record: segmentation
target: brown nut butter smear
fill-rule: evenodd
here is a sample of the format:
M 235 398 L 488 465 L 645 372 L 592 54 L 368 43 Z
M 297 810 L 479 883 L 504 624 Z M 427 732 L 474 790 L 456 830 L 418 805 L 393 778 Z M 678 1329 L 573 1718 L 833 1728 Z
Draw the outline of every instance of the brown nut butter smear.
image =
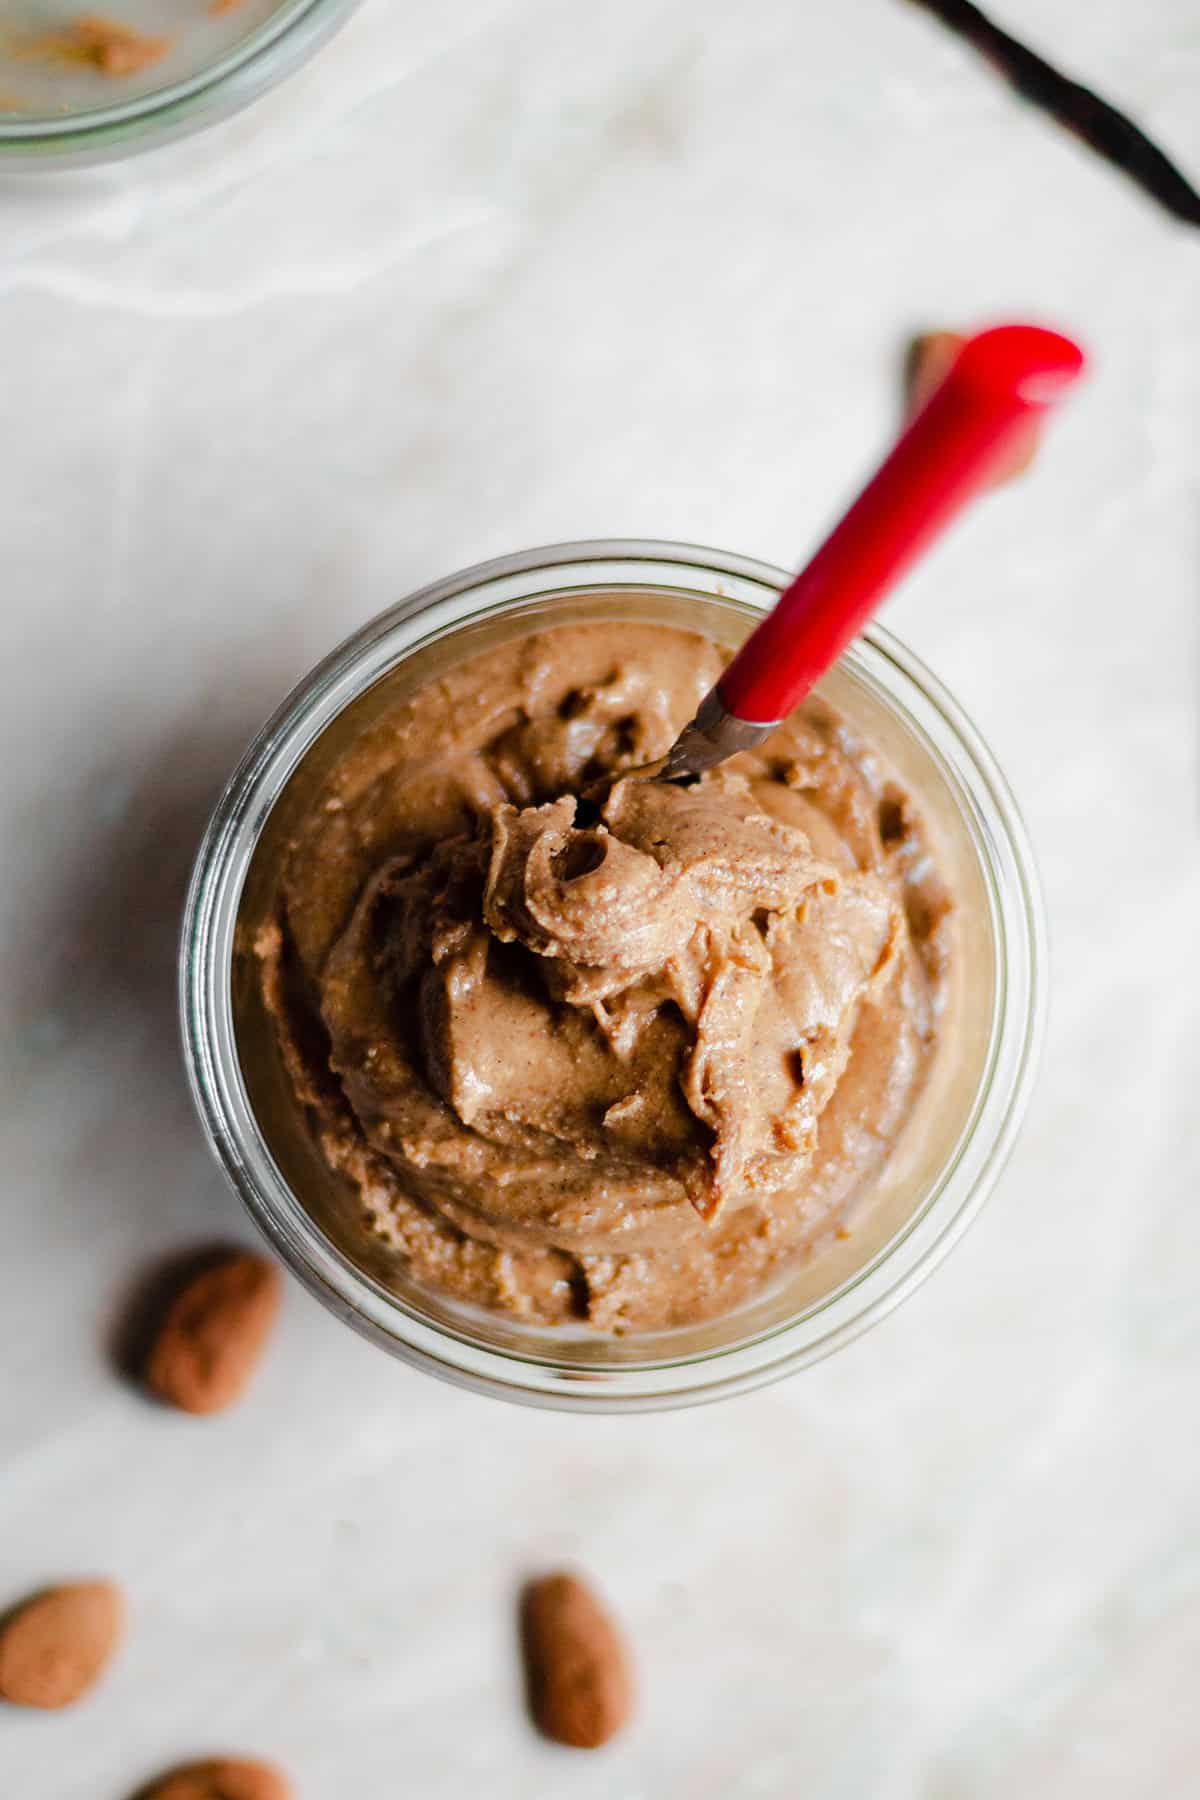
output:
M 891 1154 L 931 1066 L 952 965 L 953 910 L 911 803 L 884 762 L 823 703 L 813 699 L 763 746 L 684 788 L 619 777 L 663 754 L 721 670 L 725 654 L 707 639 L 668 626 L 620 622 L 555 626 L 460 663 L 366 731 L 344 754 L 288 847 L 275 917 L 256 934 L 263 991 L 290 1079 L 328 1165 L 358 1188 L 367 1228 L 395 1247 L 416 1279 L 471 1302 L 550 1324 L 582 1319 L 607 1332 L 679 1326 L 728 1310 L 835 1231 Z M 598 823 L 576 823 L 576 794 L 615 774 Z

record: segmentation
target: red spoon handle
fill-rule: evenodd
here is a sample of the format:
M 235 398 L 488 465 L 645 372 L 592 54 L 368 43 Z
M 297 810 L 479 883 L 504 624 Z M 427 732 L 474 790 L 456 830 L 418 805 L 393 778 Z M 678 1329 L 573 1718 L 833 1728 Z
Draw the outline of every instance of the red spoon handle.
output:
M 854 504 L 742 647 L 717 684 L 720 701 L 736 718 L 761 724 L 782 719 L 791 712 L 871 616 L 885 593 L 990 477 L 1037 414 L 1045 412 L 1083 370 L 1081 349 L 1064 336 L 1034 326 L 997 327 L 967 340 L 943 382 L 907 429 Z

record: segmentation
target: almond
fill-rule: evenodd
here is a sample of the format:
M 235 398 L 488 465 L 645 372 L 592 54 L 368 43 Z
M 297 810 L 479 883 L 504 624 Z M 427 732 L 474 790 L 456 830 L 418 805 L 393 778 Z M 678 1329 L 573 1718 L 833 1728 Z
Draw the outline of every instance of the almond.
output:
M 124 1628 L 124 1604 L 120 1590 L 110 1581 L 63 1584 L 31 1597 L 0 1621 L 0 1694 L 14 1704 L 55 1710 L 74 1703 L 95 1684 L 116 1648 Z
M 912 340 L 908 348 L 905 373 L 907 416 L 913 418 L 941 384 L 966 339 L 962 334 L 943 330 L 919 335 Z M 989 485 L 1001 485 L 1027 470 L 1037 454 L 1040 442 L 1041 429 L 1039 420 L 1032 418 L 1022 429 L 1022 437 L 992 477 Z
M 182 1766 L 162 1777 L 140 1793 L 136 1800 L 294 1800 L 294 1787 L 280 1770 L 263 1762 L 241 1759 L 212 1759 Z
M 523 1595 L 522 1628 L 530 1709 L 540 1730 L 555 1741 L 581 1748 L 595 1748 L 607 1742 L 624 1724 L 632 1707 L 632 1684 L 627 1656 L 616 1626 L 594 1593 L 579 1577 L 566 1573 L 553 1573 L 530 1584 Z
M 145 1370 L 146 1383 L 162 1399 L 189 1413 L 204 1414 L 220 1411 L 240 1397 L 261 1357 L 279 1306 L 281 1285 L 277 1269 L 266 1258 L 247 1252 L 228 1253 L 187 1281 L 174 1297 L 150 1347 Z

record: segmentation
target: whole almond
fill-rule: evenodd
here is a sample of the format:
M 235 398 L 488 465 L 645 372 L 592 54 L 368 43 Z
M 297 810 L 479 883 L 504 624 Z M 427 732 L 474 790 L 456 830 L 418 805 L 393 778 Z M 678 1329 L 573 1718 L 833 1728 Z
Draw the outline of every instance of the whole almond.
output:
M 173 1298 L 151 1346 L 144 1371 L 148 1385 L 162 1399 L 189 1413 L 206 1414 L 220 1411 L 239 1398 L 258 1363 L 276 1317 L 280 1299 L 280 1277 L 274 1265 L 263 1257 L 247 1252 L 230 1253 L 192 1277 Z
M 66 1707 L 81 1698 L 96 1682 L 118 1645 L 124 1626 L 124 1602 L 119 1588 L 108 1580 L 60 1585 L 34 1595 L 0 1621 L 0 1695 L 14 1704 L 47 1709 Z
M 917 336 L 909 344 L 905 375 L 907 415 L 910 419 L 918 413 L 941 384 L 966 340 L 963 334 L 942 330 Z M 1025 472 L 1034 460 L 1040 444 L 1041 426 L 1037 417 L 1031 417 L 1023 427 L 1021 437 L 990 478 L 988 486 L 1000 485 Z
M 625 1723 L 632 1707 L 632 1683 L 627 1655 L 615 1624 L 591 1589 L 579 1577 L 560 1571 L 529 1584 L 523 1596 L 522 1630 L 531 1713 L 540 1730 L 555 1741 L 581 1748 L 596 1748 L 608 1741 Z
M 285 1775 L 275 1767 L 262 1762 L 242 1759 L 213 1759 L 181 1766 L 142 1790 L 136 1800 L 294 1800 L 294 1789 Z

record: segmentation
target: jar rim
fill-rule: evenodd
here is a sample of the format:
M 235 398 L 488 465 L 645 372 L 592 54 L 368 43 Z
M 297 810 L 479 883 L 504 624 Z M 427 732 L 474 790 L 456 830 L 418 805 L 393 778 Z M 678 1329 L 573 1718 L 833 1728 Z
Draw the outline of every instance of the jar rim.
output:
M 181 944 L 179 998 L 188 1079 L 209 1143 L 233 1186 L 279 1254 L 311 1291 L 355 1329 L 409 1363 L 476 1391 L 562 1410 L 649 1410 L 702 1403 L 763 1385 L 823 1358 L 886 1316 L 936 1267 L 981 1210 L 1011 1150 L 1032 1088 L 1045 1013 L 1045 927 L 1032 850 L 1011 791 L 983 739 L 936 677 L 888 630 L 873 624 L 841 661 L 915 732 L 964 810 L 990 906 L 997 967 L 990 1039 L 968 1125 L 917 1209 L 877 1255 L 837 1288 L 746 1340 L 675 1357 L 582 1366 L 541 1353 L 487 1345 L 384 1288 L 335 1246 L 284 1179 L 258 1126 L 237 1053 L 231 978 L 234 928 L 249 860 L 274 805 L 309 749 L 348 704 L 434 636 L 545 595 L 585 592 L 683 593 L 765 611 L 791 576 L 767 563 L 703 547 L 650 540 L 585 540 L 495 558 L 428 585 L 370 620 L 335 649 L 301 681 L 255 738 L 219 799 L 199 850 L 185 908 Z M 689 586 L 688 576 L 717 583 L 717 591 Z
M 0 169 L 10 172 L 23 168 L 81 166 L 113 158 L 178 137 L 240 110 L 309 58 L 359 4 L 362 0 L 283 0 L 270 17 L 216 60 L 169 84 L 95 107 L 55 114 L 0 116 Z

